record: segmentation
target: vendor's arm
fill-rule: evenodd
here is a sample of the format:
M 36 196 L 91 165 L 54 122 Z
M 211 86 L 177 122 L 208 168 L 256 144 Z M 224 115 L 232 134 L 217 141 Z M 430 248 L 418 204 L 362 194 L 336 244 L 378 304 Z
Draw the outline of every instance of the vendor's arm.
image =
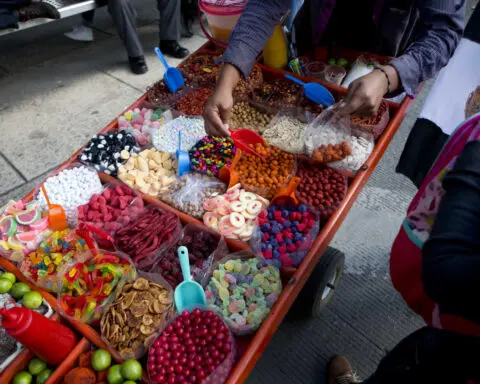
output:
M 347 97 L 340 107 L 339 114 L 344 115 L 353 114 L 372 115 L 376 113 L 383 97 L 388 93 L 392 93 L 404 90 L 408 95 L 413 96 L 421 82 L 435 76 L 441 68 L 445 66 L 453 54 L 463 32 L 464 24 L 465 0 L 420 0 L 418 6 L 420 13 L 420 18 L 417 29 L 414 33 L 417 37 L 403 54 L 382 68 L 385 72 L 377 70 L 351 83 Z
M 290 0 L 249 0 L 230 37 L 229 45 L 224 55 L 219 61 L 225 63 L 214 93 L 207 104 L 204 112 L 205 126 L 208 133 L 214 135 L 228 135 L 225 125 L 228 121 L 233 102 L 232 94 L 241 76 L 247 77 L 257 57 L 272 34 L 274 27 L 288 10 L 290 5 Z
M 433 300 L 439 304 L 442 312 L 454 314 L 476 322 L 480 322 L 480 308 L 477 304 L 478 295 L 480 291 L 480 142 L 476 141 L 467 144 L 463 152 L 457 160 L 453 170 L 445 178 L 443 184 L 446 193 L 442 199 L 430 238 L 423 247 L 423 266 L 422 277 L 425 291 Z

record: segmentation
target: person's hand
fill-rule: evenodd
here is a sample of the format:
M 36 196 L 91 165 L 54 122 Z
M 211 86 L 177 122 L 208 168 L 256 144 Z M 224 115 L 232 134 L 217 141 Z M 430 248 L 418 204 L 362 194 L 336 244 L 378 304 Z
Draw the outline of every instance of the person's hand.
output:
M 205 107 L 203 116 L 205 121 L 205 127 L 207 134 L 214 136 L 229 136 L 228 128 L 228 124 L 233 106 L 233 99 L 232 92 L 228 89 L 217 88 L 209 99 Z
M 352 82 L 349 87 L 347 95 L 344 100 L 340 102 L 336 112 L 337 117 L 342 117 L 353 114 L 365 116 L 372 116 L 376 114 L 383 98 L 386 93 L 394 91 L 398 86 L 398 75 L 395 69 L 389 65 L 383 67 L 387 73 L 390 80 L 390 90 L 387 78 L 383 72 L 379 70 L 375 70 L 368 74 Z
M 222 69 L 220 76 L 218 80 L 216 89 L 208 101 L 205 107 L 203 116 L 205 121 L 205 127 L 207 134 L 214 136 L 229 136 L 228 123 L 232 112 L 233 104 L 233 92 L 240 78 L 240 73 L 237 68 L 230 64 L 226 63 Z

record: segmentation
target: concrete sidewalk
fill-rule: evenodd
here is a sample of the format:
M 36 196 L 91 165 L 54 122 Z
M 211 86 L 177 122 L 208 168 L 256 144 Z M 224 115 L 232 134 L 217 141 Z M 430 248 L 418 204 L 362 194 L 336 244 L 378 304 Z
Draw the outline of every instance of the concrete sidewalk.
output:
M 145 49 L 150 70 L 146 75 L 137 76 L 130 73 L 126 61 L 126 55 L 105 9 L 97 11 L 95 22 L 95 42 L 86 44 L 70 41 L 63 36 L 79 19 L 69 19 L 0 38 L 0 202 L 21 197 L 54 168 L 62 162 L 143 93 L 147 87 L 162 77 L 163 69 L 151 50 L 158 43 L 157 13 L 153 3 L 142 0 L 137 2 L 139 14 L 139 32 Z M 373 371 L 384 352 L 421 323 L 406 307 L 391 285 L 388 273 L 388 259 L 390 247 L 399 227 L 408 203 L 414 192 L 413 186 L 402 177 L 394 174 L 394 169 L 409 131 L 417 116 L 428 87 L 425 87 L 377 169 L 335 238 L 334 245 L 346 253 L 346 270 L 339 290 L 321 318 L 305 322 L 285 322 L 276 334 L 249 379 L 248 383 L 322 383 L 325 363 L 333 354 L 342 353 L 348 356 L 364 377 Z M 192 51 L 206 41 L 197 30 L 196 36 L 181 42 Z M 176 65 L 179 61 L 170 60 L 170 65 Z

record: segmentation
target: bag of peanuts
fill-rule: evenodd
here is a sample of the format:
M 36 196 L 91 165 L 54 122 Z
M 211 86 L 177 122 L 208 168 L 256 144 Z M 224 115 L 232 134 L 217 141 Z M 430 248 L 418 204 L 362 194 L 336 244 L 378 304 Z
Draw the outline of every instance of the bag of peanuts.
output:
M 325 110 L 318 116 L 306 127 L 305 134 L 305 149 L 312 162 L 323 165 L 336 161 L 342 160 L 352 154 L 352 145 L 351 128 L 348 118 L 337 118 L 332 107 Z
M 188 249 L 192 278 L 205 287 L 212 272 L 212 266 L 214 262 L 224 257 L 228 252 L 228 248 L 222 236 L 214 231 L 196 224 L 187 224 L 183 230 L 181 238 L 178 243 L 168 249 L 156 265 L 152 268 L 151 272 L 161 274 L 167 281 L 174 288 L 183 281 L 182 273 L 177 252 L 178 247 L 184 246 Z
M 203 205 L 204 201 L 208 199 L 224 193 L 227 187 L 225 183 L 213 177 L 198 173 L 190 173 L 181 177 L 178 182 L 173 184 L 170 191 L 160 196 L 161 200 L 181 211 L 195 218 L 202 219 L 204 212 Z

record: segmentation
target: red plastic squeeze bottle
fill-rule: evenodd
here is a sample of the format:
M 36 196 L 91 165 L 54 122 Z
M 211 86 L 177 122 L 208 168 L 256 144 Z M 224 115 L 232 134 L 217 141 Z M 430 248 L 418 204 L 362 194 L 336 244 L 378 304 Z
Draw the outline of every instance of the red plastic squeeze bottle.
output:
M 76 337 L 73 331 L 58 322 L 51 320 L 40 314 L 24 307 L 13 307 L 9 309 L 1 308 L 0 313 L 2 317 L 2 324 L 8 334 L 19 342 L 26 348 L 34 353 L 49 365 L 56 365 L 63 361 L 76 345 Z

